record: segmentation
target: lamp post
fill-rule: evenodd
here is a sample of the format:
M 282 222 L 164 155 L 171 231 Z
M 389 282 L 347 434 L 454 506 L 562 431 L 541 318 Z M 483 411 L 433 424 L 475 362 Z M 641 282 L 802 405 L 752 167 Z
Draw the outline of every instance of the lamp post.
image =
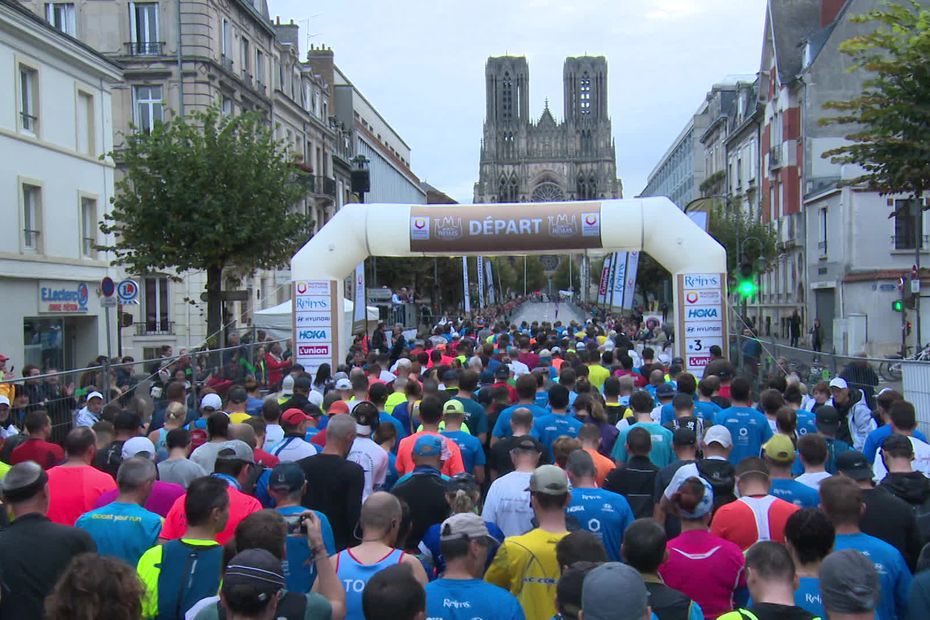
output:
M 762 271 L 765 266 L 762 255 L 764 248 L 763 242 L 755 236 L 750 236 L 743 238 L 738 237 L 737 253 L 740 261 L 740 269 L 745 264 L 752 268 L 752 266 L 745 252 L 745 247 L 748 242 L 756 242 L 759 246 L 759 255 L 756 259 L 757 263 L 752 275 L 753 280 Z M 741 313 L 744 324 L 748 323 L 747 308 L 747 301 L 750 296 L 758 295 L 759 285 L 755 282 L 751 280 L 749 284 L 744 290 L 744 282 L 738 283 L 738 291 L 741 297 L 742 306 Z
M 365 194 L 370 191 L 370 177 L 369 162 L 368 158 L 361 154 L 357 154 L 351 161 L 352 166 L 351 171 L 351 191 L 358 195 L 360 203 L 365 204 Z M 376 268 L 376 258 L 371 256 L 372 273 L 371 282 L 371 286 L 375 288 L 377 275 Z M 365 299 L 367 304 L 367 293 Z

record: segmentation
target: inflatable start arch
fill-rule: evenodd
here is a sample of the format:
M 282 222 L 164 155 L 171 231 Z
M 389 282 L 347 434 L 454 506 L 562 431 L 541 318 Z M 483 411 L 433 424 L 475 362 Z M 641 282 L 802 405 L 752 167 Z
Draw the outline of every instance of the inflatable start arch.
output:
M 345 357 L 349 343 L 341 341 L 343 314 L 343 280 L 368 256 L 398 257 L 483 255 L 494 256 L 570 253 L 603 254 L 620 251 L 645 251 L 673 274 L 676 323 L 676 355 L 685 359 L 685 369 L 700 375 L 709 358 L 709 348 L 715 344 L 727 351 L 726 253 L 725 249 L 665 197 L 580 202 L 452 205 L 345 204 L 327 224 L 296 253 L 291 261 L 294 351 L 296 361 L 313 373 L 324 361 L 334 367 Z

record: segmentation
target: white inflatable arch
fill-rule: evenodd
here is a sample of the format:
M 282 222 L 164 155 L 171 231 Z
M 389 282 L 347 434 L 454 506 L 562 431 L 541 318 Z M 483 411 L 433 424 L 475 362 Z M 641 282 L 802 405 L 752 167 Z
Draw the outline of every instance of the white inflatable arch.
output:
M 686 367 L 694 372 L 706 364 L 708 348 L 714 343 L 726 349 L 726 250 L 665 197 L 579 202 L 463 205 L 347 204 L 292 257 L 295 358 L 310 371 L 323 362 L 335 363 L 344 359 L 349 343 L 340 340 L 342 329 L 343 282 L 366 257 L 458 256 L 467 255 L 491 256 L 578 253 L 597 255 L 618 251 L 645 251 L 673 274 L 676 321 L 676 354 L 686 359 Z

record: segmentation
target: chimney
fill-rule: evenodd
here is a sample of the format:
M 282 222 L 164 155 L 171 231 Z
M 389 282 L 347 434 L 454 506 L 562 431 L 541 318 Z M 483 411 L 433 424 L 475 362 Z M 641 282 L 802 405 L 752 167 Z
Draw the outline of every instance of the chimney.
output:
M 825 27 L 833 22 L 846 3 L 847 0 L 821 0 L 821 12 L 820 23 L 821 27 Z
M 277 23 L 274 25 L 275 35 L 279 43 L 292 45 L 297 49 L 299 45 L 299 25 L 292 23 L 288 24 L 283 24 Z

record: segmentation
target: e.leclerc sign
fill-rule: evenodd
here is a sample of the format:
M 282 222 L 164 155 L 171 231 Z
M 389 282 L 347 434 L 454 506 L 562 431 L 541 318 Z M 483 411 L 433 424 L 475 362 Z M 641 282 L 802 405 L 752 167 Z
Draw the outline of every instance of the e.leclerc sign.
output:
M 85 282 L 52 281 L 40 280 L 38 284 L 38 312 L 44 314 L 48 313 L 59 314 L 79 314 L 88 312 L 89 287 Z

